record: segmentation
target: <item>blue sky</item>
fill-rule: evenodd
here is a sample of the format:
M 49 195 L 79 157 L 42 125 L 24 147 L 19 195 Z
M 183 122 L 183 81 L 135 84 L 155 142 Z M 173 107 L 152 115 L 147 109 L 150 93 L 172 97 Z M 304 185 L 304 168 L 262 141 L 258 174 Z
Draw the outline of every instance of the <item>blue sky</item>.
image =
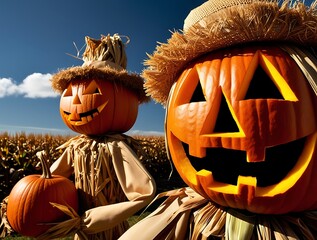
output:
M 166 42 L 170 35 L 170 30 L 182 29 L 184 19 L 191 9 L 201 4 L 205 0 L 171 0 L 147 1 L 141 0 L 137 1 L 123 0 L 92 0 L 88 1 L 80 0 L 30 0 L 26 1 L 16 0 L 2 0 L 0 6 L 0 131 L 16 132 L 53 133 L 61 134 L 66 133 L 73 133 L 64 124 L 59 114 L 59 104 L 60 96 L 52 91 L 49 82 L 50 76 L 61 69 L 82 64 L 82 61 L 69 56 L 67 53 L 77 55 L 73 42 L 80 48 L 84 45 L 84 36 L 99 38 L 101 34 L 105 35 L 117 33 L 121 35 L 126 35 L 131 39 L 126 48 L 128 61 L 127 71 L 141 73 L 143 68 L 143 61 L 147 58 L 145 53 L 152 53 L 158 42 Z M 131 133 L 158 132 L 162 133 L 164 129 L 164 110 L 161 105 L 153 102 L 140 105 L 138 118 Z
M 117 33 L 128 36 L 130 41 L 126 48 L 128 60 L 127 71 L 141 73 L 143 68 L 143 62 L 147 58 L 146 53 L 153 53 L 158 42 L 166 42 L 171 36 L 170 30 L 182 29 L 183 22 L 190 10 L 202 4 L 205 0 L 168 0 L 150 1 L 140 0 L 136 1 L 126 0 L 92 0 L 88 1 L 80 0 L 30 0 L 26 1 L 16 0 L 1 0 L 0 5 L 0 123 L 0 131 L 45 133 L 47 132 L 60 134 L 73 132 L 65 126 L 59 114 L 59 104 L 60 96 L 53 92 L 49 83 L 49 77 L 60 69 L 83 64 L 80 60 L 71 57 L 66 53 L 77 55 L 73 42 L 80 48 L 84 45 L 84 37 L 89 36 L 93 38 L 98 38 L 102 35 Z M 165 111 L 161 105 L 153 102 L 140 105 L 138 118 L 130 133 L 164 133 L 164 119 Z

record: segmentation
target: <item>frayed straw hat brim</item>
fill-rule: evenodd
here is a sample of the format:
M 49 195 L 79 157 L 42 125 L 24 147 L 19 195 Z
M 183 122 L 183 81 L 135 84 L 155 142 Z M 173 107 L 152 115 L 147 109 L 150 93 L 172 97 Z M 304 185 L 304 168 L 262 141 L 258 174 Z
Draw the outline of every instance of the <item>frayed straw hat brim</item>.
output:
M 57 92 L 61 93 L 67 88 L 68 84 L 72 81 L 80 80 L 101 79 L 112 82 L 116 84 L 119 84 L 135 93 L 138 97 L 140 103 L 144 103 L 149 101 L 150 99 L 145 93 L 143 85 L 144 81 L 142 77 L 138 74 L 130 73 L 123 69 L 119 71 L 110 67 L 97 68 L 90 66 L 77 66 L 62 70 L 55 74 L 51 79 L 52 87 Z
M 305 6 L 303 2 L 297 2 L 291 5 L 290 1 L 286 1 L 279 3 L 274 0 L 269 1 L 257 0 L 235 0 L 236 4 L 230 5 L 228 8 L 223 6 L 218 10 L 187 27 L 185 32 L 174 32 L 168 42 L 158 45 L 155 51 L 145 62 L 146 69 L 144 70 L 142 75 L 146 81 L 145 84 L 146 92 L 155 100 L 165 105 L 171 87 L 184 67 L 198 57 L 202 55 L 215 50 L 232 46 L 239 44 L 254 42 L 273 42 L 294 43 L 298 46 L 313 47 L 317 47 L 317 9 L 316 11 L 317 0 L 309 7 Z

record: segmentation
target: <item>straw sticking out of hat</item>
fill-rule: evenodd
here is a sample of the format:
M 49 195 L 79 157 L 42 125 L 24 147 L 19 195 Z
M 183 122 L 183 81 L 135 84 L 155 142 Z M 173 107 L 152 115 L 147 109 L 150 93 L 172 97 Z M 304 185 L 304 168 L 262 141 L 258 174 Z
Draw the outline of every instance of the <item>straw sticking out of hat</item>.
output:
M 115 34 L 112 36 L 109 35 L 105 36 L 102 35 L 101 40 L 93 39 L 87 36 L 85 38 L 86 44 L 87 46 L 83 55 L 83 60 L 84 62 L 82 66 L 91 66 L 102 67 L 109 66 L 114 69 L 121 70 L 126 69 L 127 65 L 127 59 L 125 51 L 125 47 L 119 35 Z
M 167 100 L 170 89 L 180 73 L 186 66 L 196 58 L 202 55 L 215 50 L 241 44 L 253 42 L 275 42 L 294 43 L 298 46 L 313 47 L 317 47 L 317 9 L 316 11 L 317 0 L 309 7 L 305 6 L 303 2 L 297 2 L 293 4 L 287 0 L 280 3 L 275 0 L 263 1 L 265 0 L 210 0 L 190 12 L 184 23 L 184 30 L 174 32 L 168 42 L 158 45 L 153 55 L 149 55 L 149 59 L 144 62 L 147 67 L 143 72 L 143 77 L 146 79 L 145 86 L 147 92 L 155 100 L 165 105 Z
M 58 92 L 61 93 L 67 88 L 68 84 L 72 81 L 80 80 L 101 79 L 115 83 L 127 88 L 134 92 L 138 97 L 140 103 L 148 102 L 150 99 L 145 93 L 143 85 L 144 82 L 142 77 L 135 73 L 130 73 L 126 70 L 127 64 L 127 58 L 124 44 L 117 33 L 112 36 L 109 35 L 105 36 L 102 35 L 100 40 L 91 38 L 87 36 L 85 37 L 86 47 L 82 59 L 84 62 L 81 66 L 71 67 L 60 71 L 54 75 L 51 80 L 53 89 Z

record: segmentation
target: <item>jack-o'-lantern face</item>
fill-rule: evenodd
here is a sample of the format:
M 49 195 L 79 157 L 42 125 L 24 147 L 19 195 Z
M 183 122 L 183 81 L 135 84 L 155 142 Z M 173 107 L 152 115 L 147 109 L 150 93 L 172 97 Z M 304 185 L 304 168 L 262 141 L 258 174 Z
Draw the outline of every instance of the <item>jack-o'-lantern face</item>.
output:
M 114 86 L 114 84 L 104 80 L 95 79 L 91 80 L 77 80 L 69 83 L 68 87 L 64 91 L 61 97 L 60 104 L 60 113 L 65 124 L 74 131 L 88 135 L 98 135 L 115 132 L 124 132 L 130 129 L 133 125 L 136 119 L 138 111 L 138 99 L 135 94 L 119 85 Z
M 317 187 L 316 124 L 316 97 L 300 69 L 287 53 L 276 46 L 253 47 L 227 49 L 208 54 L 184 70 L 171 91 L 167 109 L 166 133 L 169 150 L 173 161 L 180 175 L 187 184 L 199 193 L 220 205 L 243 209 L 258 213 L 284 213 L 292 211 L 300 211 L 317 207 L 317 195 L 313 194 Z

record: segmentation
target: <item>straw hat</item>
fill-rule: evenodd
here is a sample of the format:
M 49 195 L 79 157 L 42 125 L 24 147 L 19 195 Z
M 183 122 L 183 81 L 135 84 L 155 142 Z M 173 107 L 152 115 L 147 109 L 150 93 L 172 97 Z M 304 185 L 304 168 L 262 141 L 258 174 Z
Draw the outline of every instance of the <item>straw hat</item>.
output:
M 158 45 L 155 51 L 145 62 L 146 69 L 143 72 L 143 77 L 146 79 L 145 86 L 147 92 L 155 100 L 165 105 L 167 100 L 170 89 L 180 73 L 186 65 L 201 55 L 215 50 L 241 44 L 252 42 L 266 42 L 270 41 L 295 43 L 298 46 L 313 47 L 317 47 L 317 0 L 314 1 L 310 7 L 305 6 L 303 2 L 296 2 L 293 4 L 288 0 L 280 3 L 276 0 L 209 0 L 191 11 L 185 20 L 183 30 L 174 32 L 168 42 Z
M 106 36 L 102 36 L 100 40 L 90 38 L 85 36 L 86 46 L 82 59 L 84 62 L 82 66 L 77 66 L 64 69 L 55 74 L 51 79 L 52 87 L 56 92 L 62 93 L 68 86 L 69 82 L 83 79 L 87 80 L 92 79 L 102 79 L 113 82 L 129 89 L 137 95 L 140 103 L 148 102 L 150 98 L 145 93 L 143 85 L 144 83 L 143 78 L 139 75 L 135 73 L 129 73 L 126 69 L 127 61 L 124 44 L 118 34 L 114 34 L 113 36 L 108 35 Z

